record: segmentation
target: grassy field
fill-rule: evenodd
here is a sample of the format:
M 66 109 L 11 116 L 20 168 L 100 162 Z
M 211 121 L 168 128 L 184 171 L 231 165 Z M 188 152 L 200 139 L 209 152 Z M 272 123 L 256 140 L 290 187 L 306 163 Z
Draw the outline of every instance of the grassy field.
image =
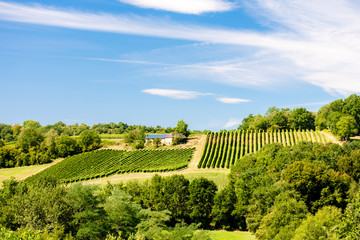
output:
M 56 160 L 52 163 L 40 165 L 27 166 L 21 167 L 10 168 L 6 168 L 0 169 L 0 186 L 2 182 L 3 181 L 9 179 L 12 177 L 13 177 L 17 180 L 22 180 L 56 163 L 60 161 L 61 159 L 57 160 Z
M 255 236 L 253 235 L 249 232 L 237 231 L 225 231 L 219 230 L 221 231 L 208 231 L 209 233 L 210 238 L 213 240 L 256 240 Z

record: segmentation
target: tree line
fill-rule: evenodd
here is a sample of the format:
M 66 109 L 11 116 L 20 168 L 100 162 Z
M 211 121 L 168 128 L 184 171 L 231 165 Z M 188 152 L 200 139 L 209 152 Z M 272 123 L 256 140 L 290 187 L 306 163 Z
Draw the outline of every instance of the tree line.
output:
M 163 178 L 156 176 L 149 182 L 145 184 L 148 188 L 143 190 L 139 189 L 138 183 L 131 183 L 126 186 L 108 184 L 101 187 L 97 185 L 85 185 L 77 184 L 70 186 L 59 185 L 53 178 L 45 178 L 32 184 L 24 182 L 18 182 L 12 179 L 3 182 L 3 187 L 0 191 L 0 239 L 7 239 L 107 239 L 134 239 L 164 240 L 177 239 L 210 240 L 205 232 L 196 232 L 202 221 L 206 227 L 215 194 L 217 189 L 214 183 L 203 178 L 194 179 L 191 183 L 182 176 L 175 175 L 170 177 Z M 139 193 L 138 197 L 130 197 L 129 192 L 135 194 Z M 145 198 L 145 191 L 150 195 Z M 158 195 L 160 190 L 162 195 Z
M 285 129 L 302 130 L 327 130 L 335 135 L 339 136 L 341 140 L 345 140 L 352 136 L 356 135 L 360 130 L 360 96 L 354 94 L 345 99 L 339 99 L 332 102 L 321 107 L 317 113 L 311 112 L 304 108 L 296 108 L 292 110 L 285 108 L 270 107 L 264 115 L 259 114 L 255 116 L 251 113 L 248 117 L 244 118 L 241 125 L 239 125 L 238 130 L 255 131 L 273 131 Z
M 90 127 L 84 123 L 80 124 L 77 123 L 73 124 L 67 125 L 61 121 L 56 123 L 43 126 L 37 121 L 33 120 L 24 121 L 22 125 L 16 124 L 12 125 L 8 124 L 0 123 L 0 140 L 7 142 L 16 141 L 22 130 L 23 129 L 28 128 L 37 129 L 40 133 L 45 134 L 51 130 L 55 130 L 58 135 L 79 136 L 83 132 L 89 130 L 96 132 L 98 134 L 121 134 L 128 133 L 132 131 L 136 130 L 140 131 L 144 133 L 170 133 L 177 132 L 179 128 L 186 131 L 184 132 L 180 132 L 187 136 L 190 134 L 190 130 L 188 129 L 188 125 L 182 120 L 178 121 L 178 125 L 175 127 L 169 127 L 165 128 L 160 126 L 152 127 L 153 126 L 135 125 L 129 125 L 125 123 L 121 122 L 117 123 L 112 123 L 114 122 L 104 124 L 102 123 L 95 124 Z M 203 133 L 200 131 L 194 131 L 197 133 Z
M 18 141 L 14 145 L 5 146 L 3 143 L 0 147 L 0 168 L 6 168 L 48 163 L 59 157 L 65 157 L 79 153 L 94 150 L 100 147 L 101 141 L 99 135 L 95 132 L 90 130 L 86 130 L 81 133 L 78 139 L 76 139 L 64 134 L 59 135 L 53 128 L 45 134 L 42 133 L 36 128 L 27 127 L 22 129 L 18 137 Z

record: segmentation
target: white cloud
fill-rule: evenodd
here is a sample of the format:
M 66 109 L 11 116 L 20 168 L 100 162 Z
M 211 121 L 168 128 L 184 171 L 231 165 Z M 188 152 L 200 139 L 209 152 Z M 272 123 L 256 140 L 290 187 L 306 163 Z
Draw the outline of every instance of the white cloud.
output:
M 217 98 L 217 100 L 223 103 L 230 104 L 234 104 L 247 102 L 251 102 L 251 100 L 246 99 L 234 98 L 220 97 L 222 98 Z
M 141 91 L 152 95 L 156 95 L 170 98 L 175 99 L 186 100 L 190 99 L 194 99 L 200 96 L 212 95 L 209 93 L 202 93 L 194 91 L 172 90 L 174 89 L 145 89 Z
M 272 32 L 264 33 L 207 27 L 173 22 L 167 19 L 150 17 L 146 18 L 132 15 L 116 15 L 89 13 L 66 9 L 59 9 L 37 5 L 28 5 L 4 2 L 0 2 L 0 19 L 10 21 L 38 24 L 86 30 L 131 34 L 188 40 L 193 41 L 227 44 L 231 44 L 235 48 L 246 46 L 254 50 L 244 55 L 238 60 L 234 55 L 229 61 L 193 64 L 189 66 L 174 66 L 168 68 L 169 73 L 179 73 L 206 76 L 224 83 L 239 86 L 246 85 L 269 86 L 280 81 L 303 81 L 318 86 L 331 93 L 345 95 L 355 92 L 360 93 L 360 70 L 359 66 L 360 58 L 360 3 L 355 0 L 331 1 L 322 0 L 312 1 L 295 0 L 289 1 L 267 0 L 248 1 L 248 6 L 252 6 L 256 14 L 271 22 L 270 26 L 275 26 Z
M 223 127 L 226 129 L 231 128 L 235 126 L 240 125 L 242 121 L 241 119 L 237 119 L 231 118 Z
M 210 12 L 219 12 L 228 11 L 236 7 L 234 3 L 222 0 L 118 0 L 121 2 L 132 5 L 142 8 L 149 8 L 168 11 L 181 13 L 188 14 L 200 14 Z

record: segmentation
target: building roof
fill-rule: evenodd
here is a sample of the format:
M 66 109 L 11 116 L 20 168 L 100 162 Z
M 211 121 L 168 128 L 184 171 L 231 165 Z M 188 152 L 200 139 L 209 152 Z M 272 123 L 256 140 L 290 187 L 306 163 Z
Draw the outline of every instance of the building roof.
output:
M 169 134 L 148 134 L 150 135 L 146 136 L 146 139 L 153 139 L 158 138 L 163 139 L 164 138 Z
M 150 135 L 146 136 L 146 139 L 153 139 L 158 138 L 162 139 L 167 138 L 172 138 L 176 136 L 178 136 L 182 138 L 186 138 L 183 134 L 177 133 L 173 133 L 169 134 L 148 134 Z
M 180 133 L 172 133 L 170 134 L 169 134 L 165 137 L 168 138 L 172 138 L 176 136 L 178 136 L 182 138 L 186 138 L 187 137 Z

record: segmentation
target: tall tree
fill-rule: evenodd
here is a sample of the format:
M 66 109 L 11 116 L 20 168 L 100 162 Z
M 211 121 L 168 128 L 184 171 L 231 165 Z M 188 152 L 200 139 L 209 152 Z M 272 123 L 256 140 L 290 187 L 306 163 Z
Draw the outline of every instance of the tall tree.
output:
M 41 143 L 44 139 L 44 136 L 39 132 L 35 129 L 31 128 L 25 128 L 21 133 L 18 139 L 18 143 L 20 147 L 24 152 L 28 152 L 30 148 L 35 147 L 39 147 Z
M 346 140 L 350 138 L 352 136 L 356 135 L 358 132 L 356 121 L 354 117 L 353 116 L 345 115 L 347 116 L 342 116 L 336 124 L 337 132 L 336 130 L 337 135 L 339 135 L 341 139 L 342 140 Z
M 176 132 L 179 133 L 180 133 L 187 137 L 190 135 L 190 132 L 188 128 L 188 124 L 183 121 L 184 120 L 179 120 L 175 129 Z
M 290 115 L 290 125 L 292 129 L 315 129 L 315 118 L 313 114 L 305 109 L 306 108 L 295 108 L 297 109 L 293 109 Z
M 211 213 L 214 202 L 214 198 L 217 190 L 217 185 L 213 182 L 201 177 L 202 178 L 197 178 L 190 183 L 189 188 L 189 194 L 190 192 L 189 199 L 190 217 L 193 223 L 202 223 L 201 227 L 206 229 L 210 227 L 211 217 Z

